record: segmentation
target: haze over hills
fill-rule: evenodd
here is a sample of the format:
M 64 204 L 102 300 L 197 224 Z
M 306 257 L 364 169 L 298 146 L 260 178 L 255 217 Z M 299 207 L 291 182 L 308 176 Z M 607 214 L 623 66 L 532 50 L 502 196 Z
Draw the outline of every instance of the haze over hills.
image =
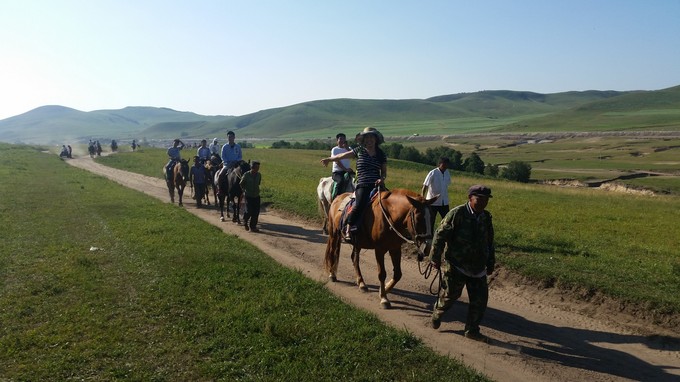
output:
M 291 139 L 318 138 L 332 136 L 340 129 L 349 133 L 369 125 L 379 127 L 384 134 L 396 136 L 417 134 L 438 135 L 479 132 L 594 131 L 637 130 L 680 130 L 680 85 L 672 88 L 654 91 L 592 91 L 545 94 L 521 91 L 485 91 L 438 96 L 426 99 L 384 100 L 337 99 L 312 101 L 284 107 L 264 110 L 243 116 L 207 116 L 164 108 L 146 107 L 128 107 L 117 110 L 101 110 L 85 112 L 62 106 L 43 106 L 17 116 L 0 120 L 0 141 L 15 143 L 58 144 L 96 139 L 106 141 L 112 139 L 153 139 L 225 137 L 228 130 L 236 130 L 239 139 L 258 138 Z

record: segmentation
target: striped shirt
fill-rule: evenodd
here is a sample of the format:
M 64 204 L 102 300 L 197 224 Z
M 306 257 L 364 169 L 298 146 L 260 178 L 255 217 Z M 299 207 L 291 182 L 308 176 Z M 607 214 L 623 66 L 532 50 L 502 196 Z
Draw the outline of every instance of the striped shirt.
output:
M 382 165 L 387 162 L 387 158 L 383 151 L 376 147 L 376 155 L 371 157 L 363 146 L 358 146 L 351 149 L 356 156 L 357 182 L 358 185 L 374 185 L 377 180 L 381 178 Z

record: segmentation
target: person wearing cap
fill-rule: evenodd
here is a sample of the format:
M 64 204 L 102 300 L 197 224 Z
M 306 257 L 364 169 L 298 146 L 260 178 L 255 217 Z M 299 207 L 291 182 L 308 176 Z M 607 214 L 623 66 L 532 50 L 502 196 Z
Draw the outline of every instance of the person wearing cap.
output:
M 340 193 L 344 192 L 350 179 L 351 168 L 349 159 L 342 159 L 344 160 L 334 161 L 332 167 L 332 178 L 334 182 L 331 194 L 331 201 Z M 331 157 L 349 151 L 345 133 L 338 133 L 336 136 L 337 145 L 331 149 Z
M 449 206 L 448 187 L 451 182 L 450 174 L 448 170 L 450 162 L 449 157 L 441 157 L 436 168 L 430 171 L 423 182 L 422 195 L 428 200 L 433 198 L 438 195 L 439 196 L 435 202 L 430 205 L 432 212 L 430 219 L 433 230 L 437 213 L 443 219 L 449 211 Z
M 166 180 L 170 179 L 170 175 L 175 164 L 181 160 L 181 151 L 184 147 L 184 143 L 179 139 L 175 139 L 172 146 L 167 149 L 167 153 L 169 160 L 166 166 Z
M 253 161 L 251 165 L 251 170 L 244 173 L 239 183 L 243 190 L 246 200 L 246 210 L 244 213 L 244 227 L 246 231 L 259 232 L 257 226 L 260 210 L 260 186 L 262 177 L 259 171 L 260 167 L 260 161 Z
M 359 223 L 365 209 L 369 205 L 371 190 L 384 186 L 384 182 L 387 174 L 387 158 L 384 152 L 379 147 L 384 141 L 382 134 L 376 129 L 372 127 L 366 127 L 359 135 L 359 145 L 346 152 L 321 159 L 321 163 L 325 166 L 330 162 L 334 162 L 346 159 L 356 158 L 356 165 L 357 183 L 355 193 L 355 204 L 347 218 L 346 230 L 344 234 L 346 240 L 351 240 L 351 234 L 357 231 Z
M 212 141 L 212 142 L 209 146 L 209 147 L 211 154 L 220 155 L 220 154 L 221 149 L 218 143 L 218 139 L 215 137 Z
M 464 335 L 467 338 L 488 343 L 488 338 L 480 333 L 480 325 L 488 303 L 488 289 L 487 276 L 492 274 L 495 266 L 494 232 L 491 213 L 485 210 L 491 196 L 491 189 L 483 185 L 474 185 L 468 189 L 468 202 L 452 209 L 444 218 L 435 232 L 429 258 L 432 265 L 438 269 L 442 263 L 442 253 L 444 257 L 442 286 L 431 317 L 432 327 L 437 330 L 441 323 L 441 317 L 461 295 L 463 288 L 467 288 L 469 303 Z
M 235 134 L 232 130 L 227 133 L 228 141 L 226 144 L 222 146 L 221 153 L 221 157 L 223 161 L 225 167 L 230 171 L 238 162 L 242 160 L 242 152 L 241 148 L 239 144 L 235 143 Z

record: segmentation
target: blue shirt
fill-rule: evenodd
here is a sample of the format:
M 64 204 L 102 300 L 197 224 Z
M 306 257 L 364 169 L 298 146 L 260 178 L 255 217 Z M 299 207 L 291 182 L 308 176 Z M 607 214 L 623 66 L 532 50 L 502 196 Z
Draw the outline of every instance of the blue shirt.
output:
M 207 147 L 199 147 L 197 151 L 197 156 L 202 159 L 209 159 L 211 152 L 209 148 Z
M 236 162 L 242 160 L 242 153 L 240 145 L 235 143 L 232 147 L 228 143 L 222 146 L 221 155 L 223 161 L 225 166 L 229 166 Z

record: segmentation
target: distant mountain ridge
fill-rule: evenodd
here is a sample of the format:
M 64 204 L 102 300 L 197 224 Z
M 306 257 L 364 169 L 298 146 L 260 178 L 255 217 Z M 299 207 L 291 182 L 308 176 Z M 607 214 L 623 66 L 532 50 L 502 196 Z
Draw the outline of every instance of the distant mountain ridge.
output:
M 0 120 L 0 141 L 19 143 L 57 144 L 76 141 L 142 138 L 156 139 L 225 137 L 228 130 L 236 130 L 239 138 L 282 138 L 291 139 L 333 136 L 337 130 L 351 132 L 368 125 L 379 127 L 383 132 L 391 135 L 432 134 L 450 134 L 470 132 L 547 131 L 570 129 L 574 131 L 599 129 L 612 130 L 618 129 L 653 128 L 680 130 L 680 86 L 656 91 L 575 91 L 547 94 L 524 91 L 492 90 L 436 96 L 426 99 L 383 100 L 344 99 L 316 100 L 279 108 L 268 109 L 242 116 L 207 116 L 165 108 L 147 107 L 128 107 L 116 110 L 100 110 L 85 112 L 62 106 L 53 105 L 43 106 L 20 115 Z

